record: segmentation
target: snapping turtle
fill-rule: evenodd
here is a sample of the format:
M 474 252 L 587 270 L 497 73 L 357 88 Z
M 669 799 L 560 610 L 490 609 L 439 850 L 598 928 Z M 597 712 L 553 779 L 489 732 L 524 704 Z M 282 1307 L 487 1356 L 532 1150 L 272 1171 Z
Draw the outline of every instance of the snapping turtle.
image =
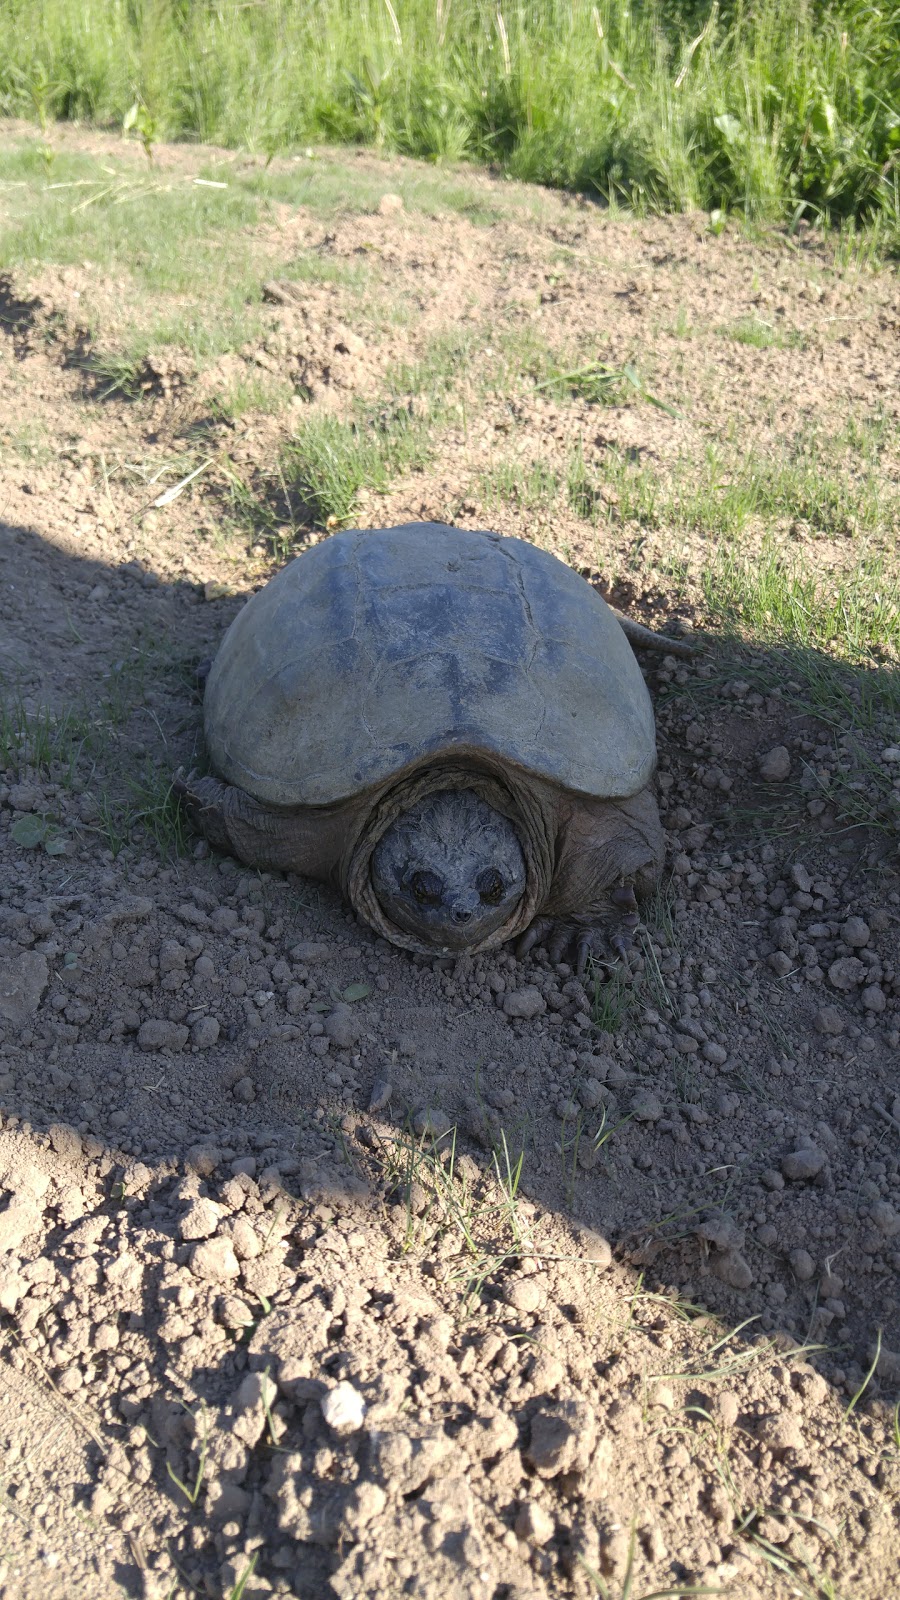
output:
M 580 971 L 589 955 L 625 954 L 638 917 L 635 891 L 651 887 L 660 871 L 664 844 L 651 784 L 656 760 L 653 714 L 646 686 L 625 634 L 682 654 L 679 646 L 617 616 L 587 583 L 557 558 L 515 538 L 427 523 L 380 530 L 340 532 L 291 562 L 251 599 L 229 627 L 205 683 L 205 740 L 215 776 L 181 778 L 176 785 L 194 820 L 213 845 L 253 865 L 292 871 L 336 884 L 359 917 L 398 947 L 430 954 L 489 950 L 517 937 L 519 954 L 546 940 L 556 961 L 571 943 Z

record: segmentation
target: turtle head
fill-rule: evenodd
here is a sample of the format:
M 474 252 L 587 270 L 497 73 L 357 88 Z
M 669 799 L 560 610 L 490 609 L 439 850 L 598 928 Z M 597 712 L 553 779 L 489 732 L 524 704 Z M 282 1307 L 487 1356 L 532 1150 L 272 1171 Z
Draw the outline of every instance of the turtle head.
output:
M 453 788 L 423 798 L 401 814 L 381 838 L 372 856 L 372 883 L 384 913 L 401 928 L 435 949 L 461 951 L 480 943 L 509 920 L 526 887 L 526 866 L 517 831 L 509 820 L 470 790 Z

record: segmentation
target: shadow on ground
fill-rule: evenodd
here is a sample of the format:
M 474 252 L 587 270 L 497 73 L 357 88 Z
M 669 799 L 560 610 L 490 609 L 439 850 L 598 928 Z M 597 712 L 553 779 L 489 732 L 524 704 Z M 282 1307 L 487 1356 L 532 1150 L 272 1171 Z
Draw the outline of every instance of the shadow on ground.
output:
M 844 738 L 815 714 L 835 711 L 809 687 L 835 678 L 834 662 L 786 656 L 712 641 L 692 665 L 650 663 L 659 716 L 662 809 L 672 843 L 670 876 L 647 917 L 635 982 L 585 988 L 544 958 L 429 961 L 397 953 L 358 924 L 329 889 L 215 860 L 186 832 L 169 795 L 170 774 L 200 753 L 195 663 L 209 656 L 241 601 L 161 582 L 134 562 L 118 568 L 70 557 L 26 529 L 0 525 L 0 860 L 0 1078 L 8 1232 L 22 1272 L 1 1301 L 26 1357 L 43 1364 L 69 1401 L 98 1407 L 97 1484 L 84 1494 L 96 1517 L 116 1508 L 115 1449 L 130 1438 L 141 1464 L 128 1492 L 145 1511 L 189 1581 L 226 1596 L 256 1549 L 269 1583 L 328 1583 L 342 1538 L 357 1539 L 352 1594 L 385 1581 L 344 1502 L 300 1506 L 283 1459 L 261 1500 L 248 1459 L 263 1436 L 274 1445 L 291 1427 L 288 1402 L 308 1406 L 344 1377 L 387 1419 L 401 1389 L 424 1420 L 511 1414 L 533 1443 L 521 1447 L 542 1484 L 589 1471 L 573 1442 L 552 1470 L 533 1441 L 538 1396 L 577 1433 L 598 1384 L 627 1404 L 635 1486 L 649 1467 L 647 1361 L 655 1350 L 671 1394 L 650 1433 L 673 1472 L 686 1470 L 666 1429 L 687 1395 L 720 1437 L 723 1375 L 748 1446 L 744 1475 L 806 1488 L 844 1472 L 842 1445 L 826 1471 L 810 1438 L 767 1436 L 767 1417 L 839 1413 L 798 1345 L 818 1346 L 817 1365 L 844 1407 L 865 1384 L 868 1513 L 889 1478 L 876 1420 L 899 1375 L 900 1183 L 898 895 L 892 776 L 868 679 L 841 676 L 856 723 Z M 708 1490 L 710 1560 L 685 1546 L 665 1571 L 708 1576 L 742 1542 Z M 503 998 L 526 985 L 537 997 L 531 1022 L 508 1017 Z M 778 781 L 760 778 L 759 757 L 783 745 L 791 771 Z M 448 1302 L 466 1314 L 454 1338 L 475 1357 L 449 1362 Z M 435 1563 L 435 1585 L 483 1559 L 474 1551 Z M 296 1471 L 353 1484 L 331 1454 Z M 577 1516 L 560 1512 L 560 1550 L 580 1549 Z M 59 1288 L 45 1294 L 28 1262 L 51 1260 Z M 552 1569 L 524 1559 L 522 1535 L 506 1548 L 542 1584 Z M 419 1541 L 390 1523 L 402 1559 Z M 264 1370 L 278 1371 L 281 1399 L 266 1395 Z M 594 1530 L 587 1565 L 613 1537 Z M 491 1515 L 507 1516 L 495 1482 Z M 496 1595 L 527 1592 L 497 1578 Z M 719 1358 L 715 1342 L 741 1323 Z

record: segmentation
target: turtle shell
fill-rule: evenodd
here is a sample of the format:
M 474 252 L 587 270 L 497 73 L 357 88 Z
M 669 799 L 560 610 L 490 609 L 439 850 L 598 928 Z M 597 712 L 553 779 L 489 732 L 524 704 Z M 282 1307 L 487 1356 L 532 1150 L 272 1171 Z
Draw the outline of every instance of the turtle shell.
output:
M 631 648 L 608 606 L 585 581 L 556 557 L 516 538 L 422 522 L 381 530 L 339 532 L 291 562 L 248 602 L 229 627 L 210 672 L 205 693 L 205 732 L 210 758 L 219 775 L 264 803 L 282 807 L 328 806 L 432 761 L 484 755 L 582 794 L 612 799 L 633 795 L 647 783 L 655 767 L 654 721 L 649 695 Z

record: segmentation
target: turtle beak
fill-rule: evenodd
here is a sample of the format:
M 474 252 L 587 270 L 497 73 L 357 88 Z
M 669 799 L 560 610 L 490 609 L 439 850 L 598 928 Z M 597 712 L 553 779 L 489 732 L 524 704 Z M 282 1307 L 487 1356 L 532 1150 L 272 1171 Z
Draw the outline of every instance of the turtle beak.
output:
M 474 921 L 481 904 L 477 891 L 473 889 L 455 894 L 447 909 L 450 920 L 455 927 L 463 928 Z

